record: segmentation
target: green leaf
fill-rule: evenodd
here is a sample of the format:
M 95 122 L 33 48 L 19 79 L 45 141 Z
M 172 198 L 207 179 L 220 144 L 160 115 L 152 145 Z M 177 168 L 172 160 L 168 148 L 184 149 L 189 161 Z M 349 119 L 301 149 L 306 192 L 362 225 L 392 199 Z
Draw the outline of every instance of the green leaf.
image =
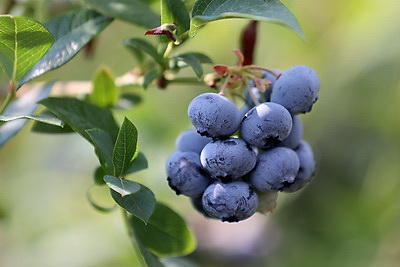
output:
M 146 224 L 132 216 L 130 219 L 137 239 L 142 243 L 145 248 L 159 256 L 172 256 L 185 255 L 193 252 L 196 246 L 195 238 L 192 232 L 191 232 L 183 218 L 169 207 L 161 203 L 158 202 L 153 213 Z
M 193 70 L 198 78 L 201 79 L 203 75 L 203 68 L 201 64 L 204 63 L 213 63 L 213 62 L 209 57 L 204 54 L 200 53 L 190 52 L 192 53 L 185 53 L 174 56 L 173 59 L 174 59 L 178 61 L 178 65 L 182 65 L 184 62 L 184 66 L 189 65 Z
M 111 138 L 108 133 L 103 130 L 99 129 L 89 129 L 91 130 L 87 130 L 87 133 L 90 137 L 95 150 L 97 156 L 101 165 L 107 173 L 108 174 L 113 174 L 113 171 L 112 156 L 114 144 Z
M 119 87 L 115 83 L 115 78 L 111 72 L 111 70 L 105 67 L 103 67 L 98 70 L 93 78 L 93 89 L 89 96 L 89 101 L 94 104 L 101 107 L 113 107 L 117 104 L 119 96 Z
M 120 179 L 124 181 L 125 188 L 132 188 L 127 190 L 133 190 L 137 184 L 140 188 L 135 192 L 124 196 L 119 192 L 115 191 L 114 189 L 110 188 L 111 195 L 115 202 L 127 211 L 135 216 L 145 223 L 147 222 L 154 210 L 156 203 L 155 197 L 153 192 L 148 188 L 136 182 L 114 177 L 116 179 Z M 121 185 L 118 187 L 118 183 L 114 183 L 111 185 L 120 191 L 122 190 Z M 112 176 L 105 176 L 106 183 L 112 179 L 108 178 Z M 107 181 L 106 179 L 111 179 Z
M 105 131 L 110 137 L 112 141 L 116 140 L 118 133 L 118 127 L 111 113 L 108 109 L 98 107 L 87 102 L 69 97 L 49 97 L 39 102 L 46 107 L 59 118 L 71 127 L 74 131 L 78 133 L 92 144 L 92 139 L 86 130 L 97 129 Z
M 70 133 L 74 132 L 71 127 L 63 122 L 63 127 L 56 126 L 38 121 L 37 122 L 36 120 L 31 129 L 31 131 L 39 133 L 57 134 L 66 133 Z M 55 115 L 48 110 L 46 109 L 40 113 L 40 116 L 50 116 L 55 117 Z
M 54 82 L 48 83 L 38 89 L 34 89 L 27 92 L 27 93 L 20 97 L 9 105 L 8 105 L 3 114 L 5 116 L 15 116 L 15 114 L 23 114 L 26 116 L 32 116 L 38 106 L 36 102 L 48 96 L 54 84 Z M 28 120 L 16 120 L 0 124 L 0 147 L 21 130 Z
M 234 18 L 240 18 L 273 22 L 285 25 L 295 31 L 300 37 L 305 38 L 296 18 L 280 1 L 276 0 L 198 0 L 193 7 L 192 12 L 192 17 L 189 34 L 191 38 L 196 35 L 198 28 L 207 23 L 223 19 Z
M 136 128 L 132 122 L 125 118 L 121 127 L 119 131 L 117 139 L 115 143 L 113 152 L 112 157 L 112 161 L 114 169 L 114 175 L 118 177 L 123 176 L 125 172 L 129 167 L 131 162 L 138 151 L 137 149 L 138 143 L 137 141 L 138 137 L 138 133 Z
M 120 19 L 134 24 L 148 28 L 153 28 L 159 26 L 160 20 L 160 16 L 153 11 L 145 1 L 135 0 L 112 0 L 114 1 L 106 0 L 85 0 L 91 7 L 101 13 L 111 17 Z
M 139 51 L 145 53 L 155 60 L 154 61 L 158 63 L 158 64 L 162 64 L 163 57 L 158 52 L 156 48 L 149 42 L 140 38 L 131 38 L 123 41 L 123 45 L 125 46 L 136 55 Z
M 150 267 L 164 267 L 165 265 L 159 261 L 158 257 L 154 254 L 145 248 L 141 241 L 139 240 L 135 237 L 132 238 L 134 238 L 139 249 L 142 257 L 145 262 L 146 265 Z
M 86 9 L 79 9 L 62 14 L 51 19 L 45 23 L 45 25 L 53 35 L 56 40 L 52 47 L 47 52 L 43 58 L 23 77 L 18 86 L 20 86 L 32 79 L 52 70 L 60 67 L 73 58 L 86 44 L 100 33 L 113 20 L 110 18 L 102 15 L 92 10 Z
M 144 75 L 143 87 L 146 89 L 151 83 L 162 75 L 159 71 L 155 70 L 152 70 L 148 72 Z
M 161 3 L 161 24 L 171 23 L 175 23 L 177 27 L 177 34 L 179 35 L 189 30 L 190 26 L 190 17 L 189 13 L 184 4 L 182 0 L 162 0 Z
M 147 168 L 148 168 L 148 162 L 144 154 L 140 152 L 139 152 L 136 158 L 131 162 L 129 167 L 128 168 L 124 173 L 124 175 L 126 175 L 143 170 Z
M 59 119 L 56 117 L 49 115 L 16 115 L 12 114 L 14 115 L 0 115 L 0 121 L 7 122 L 19 119 L 28 119 L 52 125 L 62 127 L 64 126 L 64 122 Z
M 0 15 L 0 67 L 4 70 L 7 77 L 11 82 L 16 83 L 34 66 L 36 62 L 40 60 L 52 44 L 54 41 L 52 34 L 41 24 L 35 20 L 19 16 Z
M 133 194 L 137 192 L 141 189 L 141 185 L 135 182 L 128 180 L 108 175 L 104 175 L 104 180 L 109 187 L 116 192 L 117 192 L 123 197 Z

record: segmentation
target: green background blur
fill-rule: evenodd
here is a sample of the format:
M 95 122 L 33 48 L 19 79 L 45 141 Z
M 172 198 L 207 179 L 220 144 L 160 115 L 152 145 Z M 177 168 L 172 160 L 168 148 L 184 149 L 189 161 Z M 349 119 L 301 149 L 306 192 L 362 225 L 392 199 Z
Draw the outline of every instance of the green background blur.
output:
M 197 251 L 174 266 L 192 263 L 204 266 L 400 266 L 400 2 L 396 0 L 313 1 L 286 0 L 282 1 L 297 17 L 307 38 L 306 43 L 288 29 L 279 25 L 264 22 L 260 24 L 256 64 L 284 70 L 293 65 L 302 64 L 312 66 L 320 75 L 321 87 L 319 98 L 311 113 L 302 115 L 305 130 L 304 138 L 313 146 L 317 163 L 316 177 L 307 187 L 296 193 L 279 195 L 277 209 L 266 216 L 258 215 L 241 223 L 231 224 L 207 220 L 193 211 L 187 198 L 175 195 L 167 186 L 164 171 L 165 158 L 174 150 L 175 138 L 181 131 L 190 127 L 186 112 L 187 105 L 194 96 L 208 90 L 204 87 L 182 86 L 170 87 L 164 91 L 153 88 L 140 92 L 144 102 L 126 113 L 118 112 L 119 117 L 126 114 L 138 127 L 140 147 L 149 160 L 149 168 L 130 177 L 148 186 L 155 192 L 157 199 L 169 204 L 186 219 L 196 234 L 199 243 Z M 0 266 L 22 267 L 65 266 L 140 266 L 127 236 L 119 213 L 103 214 L 93 210 L 86 198 L 86 190 L 92 185 L 92 172 L 97 163 L 92 147 L 78 135 L 41 135 L 33 133 L 27 127 L 0 149 Z M 101 63 L 109 66 L 118 77 L 134 66 L 135 60 L 120 43 L 125 37 L 142 36 L 143 30 L 123 22 L 115 22 L 99 36 L 94 56 L 89 59 L 80 54 L 64 67 L 49 74 L 43 79 L 78 80 L 89 80 Z M 248 23 L 244 20 L 227 20 L 212 23 L 200 30 L 196 37 L 176 51 L 202 51 L 221 64 L 235 64 L 232 49 L 238 48 L 240 31 Z M 105 192 L 95 187 L 94 195 L 103 205 L 112 205 Z

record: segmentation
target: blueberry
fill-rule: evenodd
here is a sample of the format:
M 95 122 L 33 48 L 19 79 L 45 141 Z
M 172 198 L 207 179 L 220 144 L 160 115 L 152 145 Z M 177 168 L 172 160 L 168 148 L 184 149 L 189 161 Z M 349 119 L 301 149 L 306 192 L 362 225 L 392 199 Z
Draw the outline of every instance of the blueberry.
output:
M 298 156 L 300 163 L 299 170 L 294 180 L 294 183 L 286 185 L 282 189 L 282 191 L 289 192 L 293 192 L 297 191 L 305 186 L 312 178 L 314 174 L 316 165 L 312 148 L 306 141 L 302 140 L 297 148 L 294 150 Z
M 292 117 L 293 123 L 292 129 L 288 137 L 278 144 L 278 146 L 282 146 L 294 149 L 299 145 L 303 135 L 303 125 L 301 119 L 298 115 L 296 115 Z
M 193 206 L 195 210 L 196 210 L 200 213 L 207 218 L 212 218 L 204 209 L 202 203 L 202 196 L 198 196 L 200 197 L 194 197 L 190 198 L 192 206 Z
M 181 133 L 177 138 L 175 144 L 177 150 L 185 152 L 188 151 L 196 152 L 199 155 L 201 151 L 207 143 L 208 143 L 213 140 L 212 139 L 204 136 L 199 135 L 196 131 L 196 130 L 191 129 L 193 130 L 187 130 Z
M 228 182 L 232 180 L 241 177 L 251 171 L 254 167 L 256 163 L 257 157 L 256 151 L 241 139 L 232 137 L 225 139 L 212 141 L 205 146 L 200 155 L 200 160 L 203 167 L 210 175 L 211 177 L 219 179 L 223 182 Z
M 175 191 L 177 195 L 182 194 L 191 197 L 196 197 L 200 196 L 211 182 L 211 178 L 207 174 L 201 167 L 200 159 L 198 154 L 194 152 L 186 152 L 176 151 L 169 156 L 166 163 L 166 170 L 168 183 L 171 188 Z
M 286 138 L 289 134 L 292 128 L 292 118 L 289 112 L 282 106 L 278 104 L 270 102 L 265 102 L 251 109 L 246 115 L 241 124 L 241 131 L 240 129 L 241 136 L 249 145 L 261 148 L 270 148 Z
M 298 172 L 299 168 L 299 159 L 296 153 L 291 149 L 283 147 L 276 147 L 268 150 L 258 156 L 257 164 L 253 171 L 249 175 L 250 182 L 258 191 L 265 192 L 282 190 L 286 186 L 293 183 Z
M 319 78 L 316 72 L 308 66 L 299 65 L 290 68 L 284 72 L 282 74 L 275 83 L 271 96 L 271 102 L 279 103 L 288 109 L 291 114 L 296 115 L 294 114 L 305 113 L 311 111 L 313 104 L 317 101 L 320 84 Z
M 202 204 L 204 209 L 211 217 L 228 222 L 238 222 L 246 219 L 252 216 L 256 212 L 258 204 L 258 196 L 248 183 L 241 181 L 236 181 L 229 183 L 216 182 L 210 185 L 205 191 L 202 198 Z
M 189 119 L 200 135 L 216 138 L 227 137 L 233 134 L 238 128 L 241 121 L 240 112 L 234 103 L 224 96 L 214 93 L 204 93 L 193 99 L 189 105 L 188 112 Z

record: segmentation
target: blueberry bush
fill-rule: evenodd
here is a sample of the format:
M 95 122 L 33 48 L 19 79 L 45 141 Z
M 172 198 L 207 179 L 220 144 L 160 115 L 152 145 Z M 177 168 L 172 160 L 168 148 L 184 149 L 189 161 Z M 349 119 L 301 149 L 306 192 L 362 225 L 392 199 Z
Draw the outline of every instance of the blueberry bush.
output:
M 305 186 L 312 178 L 315 168 L 312 148 L 302 137 L 303 127 L 299 114 L 310 112 L 318 97 L 320 82 L 315 70 L 307 66 L 297 65 L 284 71 L 253 64 L 258 23 L 263 21 L 277 23 L 289 28 L 300 37 L 305 38 L 295 17 L 279 0 L 201 0 L 193 1 L 171 0 L 99 0 L 63 1 L 63 9 L 42 22 L 39 11 L 42 7 L 28 3 L 9 0 L 4 5 L 4 14 L 0 16 L 0 65 L 8 82 L 7 90 L 0 107 L 0 145 L 5 144 L 23 128 L 28 120 L 34 120 L 31 131 L 50 134 L 76 133 L 92 145 L 99 164 L 94 166 L 93 185 L 108 188 L 116 207 L 104 207 L 97 203 L 88 192 L 88 200 L 94 208 L 102 212 L 111 212 L 116 208 L 120 209 L 131 240 L 144 264 L 150 266 L 163 266 L 161 259 L 189 254 L 197 247 L 194 234 L 181 216 L 166 204 L 158 201 L 152 189 L 131 179 L 130 175 L 148 167 L 145 151 L 141 151 L 138 145 L 140 131 L 127 115 L 120 124 L 114 115 L 136 107 L 139 101 L 135 90 L 153 88 L 166 89 L 174 84 L 196 84 L 200 87 L 209 88 L 210 92 L 198 95 L 188 106 L 188 116 L 194 128 L 182 133 L 176 139 L 176 149 L 166 161 L 166 181 L 176 193 L 190 198 L 194 207 L 206 217 L 228 222 L 242 221 L 259 212 L 264 214 L 274 209 L 278 192 L 294 192 Z M 38 90 L 23 90 L 46 74 L 65 65 L 79 53 L 91 54 L 102 31 L 118 20 L 131 24 L 142 30 L 143 34 L 119 41 L 132 54 L 138 64 L 127 70 L 128 78 L 122 83 L 106 68 L 102 68 L 93 75 L 91 92 L 85 94 L 56 95 L 52 90 L 57 81 L 45 81 Z M 242 31 L 239 49 L 233 51 L 238 63 L 234 67 L 216 63 L 204 52 L 175 50 L 197 40 L 195 35 L 207 24 L 225 19 L 245 19 L 250 22 Z M 204 64 L 213 64 L 213 73 L 205 73 Z M 189 67 L 193 76 L 181 73 Z

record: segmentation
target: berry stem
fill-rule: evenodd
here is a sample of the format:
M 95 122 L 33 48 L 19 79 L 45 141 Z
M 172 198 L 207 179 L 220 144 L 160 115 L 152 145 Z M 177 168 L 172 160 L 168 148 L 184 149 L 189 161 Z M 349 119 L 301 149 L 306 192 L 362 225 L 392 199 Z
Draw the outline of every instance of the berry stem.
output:
M 244 82 L 245 83 L 245 87 L 248 91 L 251 98 L 255 105 L 259 105 L 260 103 L 260 102 L 254 94 L 252 88 L 251 88 L 249 83 L 247 79 L 245 79 Z
M 164 52 L 163 57 L 164 58 L 168 58 L 170 54 L 172 51 L 174 44 L 173 42 L 168 42 L 168 43 Z
M 225 80 L 220 90 L 219 94 L 221 95 L 225 95 L 225 92 L 228 87 L 229 79 L 229 74 L 225 79 Z

